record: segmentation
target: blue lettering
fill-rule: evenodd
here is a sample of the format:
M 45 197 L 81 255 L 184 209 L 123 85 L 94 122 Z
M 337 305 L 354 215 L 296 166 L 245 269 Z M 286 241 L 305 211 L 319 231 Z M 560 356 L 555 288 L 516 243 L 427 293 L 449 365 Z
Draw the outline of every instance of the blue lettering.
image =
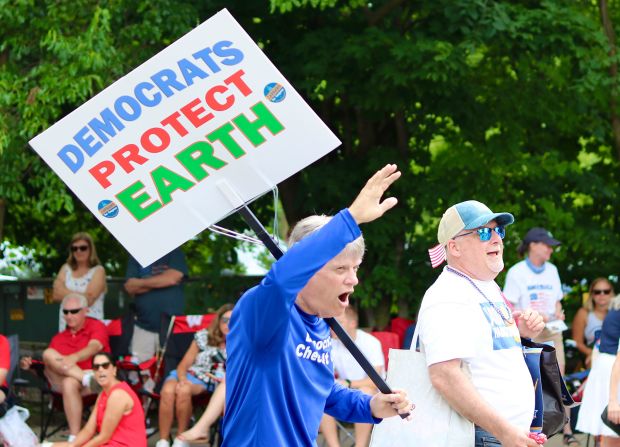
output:
M 184 78 L 187 85 L 189 86 L 193 84 L 193 78 L 197 78 L 204 79 L 208 77 L 208 74 L 186 59 L 182 59 L 177 62 L 180 71 Z
M 161 102 L 162 96 L 159 92 L 152 95 L 152 98 L 147 98 L 145 95 L 145 91 L 153 90 L 154 86 L 147 82 L 140 82 L 134 89 L 134 93 L 139 102 L 143 105 L 149 107 L 153 107 L 157 105 Z
M 93 156 L 103 145 L 99 140 L 94 145 L 93 143 L 95 140 L 93 136 L 89 134 L 89 127 L 83 127 L 74 137 L 74 139 L 79 145 L 89 156 Z
M 88 123 L 90 127 L 105 144 L 109 141 L 108 135 L 112 138 L 126 126 L 117 118 L 109 108 L 105 108 L 100 115 L 103 121 L 96 118 L 93 119 Z
M 210 56 L 212 52 L 211 48 L 206 48 L 196 53 L 192 54 L 194 58 L 202 60 L 209 68 L 213 73 L 217 73 L 221 70 L 215 61 L 214 62 Z
M 84 161 L 84 157 L 81 150 L 76 146 L 72 144 L 68 144 L 61 149 L 57 154 L 59 157 L 74 174 L 82 167 Z
M 171 88 L 173 88 L 178 91 L 185 90 L 186 86 L 179 82 L 176 78 L 176 74 L 173 70 L 169 69 L 164 69 L 150 77 L 153 81 L 162 92 L 168 97 L 173 95 Z
M 133 121 L 137 119 L 141 116 L 141 107 L 139 102 L 135 99 L 129 96 L 124 95 L 120 97 L 115 101 L 114 105 L 114 109 L 116 112 L 116 114 L 126 121 Z M 129 111 L 125 107 L 125 105 L 129 107 Z
M 213 47 L 213 53 L 222 58 L 221 62 L 226 65 L 234 65 L 239 63 L 243 60 L 244 56 L 243 52 L 241 50 L 234 48 L 230 48 L 234 43 L 230 41 L 221 41 L 216 43 Z

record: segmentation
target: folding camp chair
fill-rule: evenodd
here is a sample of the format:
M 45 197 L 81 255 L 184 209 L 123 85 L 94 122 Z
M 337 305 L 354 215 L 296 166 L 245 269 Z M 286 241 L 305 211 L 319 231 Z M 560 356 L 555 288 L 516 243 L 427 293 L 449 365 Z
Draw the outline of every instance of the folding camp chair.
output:
M 45 439 L 68 427 L 64 413 L 63 398 L 62 393 L 52 390 L 47 378 L 44 373 L 44 363 L 40 360 L 33 359 L 32 364 L 29 370 L 35 374 L 42 383 L 40 388 L 41 420 L 41 427 L 39 437 L 41 442 Z M 86 422 L 90 413 L 90 409 L 95 403 L 97 398 L 97 394 L 82 395 L 83 410 L 82 419 Z M 62 420 L 57 422 L 53 428 L 52 425 L 56 414 L 62 414 Z
M 160 335 L 160 343 L 163 347 L 155 368 L 156 372 L 153 379 L 156 379 L 156 386 L 153 392 L 143 392 L 147 397 L 147 402 L 145 406 L 145 414 L 148 420 L 150 420 L 150 411 L 151 403 L 155 402 L 159 403 L 161 389 L 166 378 L 171 371 L 175 370 L 189 348 L 194 338 L 194 334 L 198 331 L 207 328 L 215 318 L 215 314 L 199 315 L 163 316 Z M 207 405 L 212 392 L 205 392 L 191 398 L 194 408 L 203 407 Z M 157 432 L 155 429 L 149 436 Z
M 388 366 L 389 348 L 400 349 L 401 343 L 398 334 L 393 332 L 385 331 L 375 331 L 370 334 L 374 336 L 381 342 L 382 350 L 384 355 L 385 363 L 385 371 L 387 371 Z
M 389 331 L 397 334 L 399 338 L 399 347 L 403 345 L 405 339 L 405 335 L 408 328 L 412 325 L 414 321 L 410 319 L 408 319 L 401 317 L 396 317 L 391 320 L 389 325 L 388 330 Z
M 9 344 L 10 360 L 9 367 L 6 378 L 6 381 L 8 385 L 8 394 L 3 405 L 5 410 L 9 408 L 17 402 L 17 394 L 15 391 L 15 386 L 19 386 L 20 380 L 13 377 L 17 369 L 19 354 L 19 337 L 16 333 L 6 337 Z

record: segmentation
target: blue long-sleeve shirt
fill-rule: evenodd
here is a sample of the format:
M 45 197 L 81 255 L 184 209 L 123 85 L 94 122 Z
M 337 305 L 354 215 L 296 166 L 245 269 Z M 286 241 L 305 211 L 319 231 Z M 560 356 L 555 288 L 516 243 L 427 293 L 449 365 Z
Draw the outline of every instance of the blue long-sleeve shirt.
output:
M 348 210 L 343 210 L 331 219 L 324 227 L 295 244 L 284 256 L 275 263 L 261 283 L 244 294 L 233 311 L 227 343 L 226 411 L 224 418 L 224 447 L 265 446 L 314 446 L 323 412 L 345 421 L 373 423 L 381 421 L 372 417 L 369 404 L 371 397 L 358 391 L 345 388 L 335 382 L 331 357 L 331 340 L 328 326 L 323 319 L 304 312 L 294 303 L 298 294 L 316 272 L 343 250 L 346 245 L 362 234 Z

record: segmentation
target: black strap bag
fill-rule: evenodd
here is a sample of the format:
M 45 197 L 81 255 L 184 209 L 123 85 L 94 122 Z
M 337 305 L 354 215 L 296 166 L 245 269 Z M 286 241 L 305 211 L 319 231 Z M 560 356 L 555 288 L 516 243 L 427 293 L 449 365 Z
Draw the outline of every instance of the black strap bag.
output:
M 542 432 L 549 437 L 560 432 L 568 421 L 565 410 L 566 407 L 573 407 L 575 403 L 571 396 L 561 375 L 557 360 L 555 348 L 549 345 L 534 342 L 531 340 L 522 338 L 521 340 L 523 347 L 536 348 L 541 348 L 540 367 L 543 398 L 543 427 Z

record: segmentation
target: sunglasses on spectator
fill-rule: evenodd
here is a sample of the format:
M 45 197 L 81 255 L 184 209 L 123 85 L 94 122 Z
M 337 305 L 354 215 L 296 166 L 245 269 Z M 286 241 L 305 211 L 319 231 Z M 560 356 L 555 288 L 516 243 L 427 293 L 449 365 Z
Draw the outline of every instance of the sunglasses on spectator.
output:
M 611 293 L 611 289 L 595 289 L 591 292 L 595 295 L 605 294 L 606 295 Z
M 455 239 L 459 237 L 468 235 L 473 233 L 477 233 L 480 239 L 480 241 L 485 242 L 490 240 L 492 236 L 492 232 L 495 231 L 502 240 L 505 236 L 505 226 L 498 226 L 494 228 L 482 227 L 472 231 L 455 236 L 453 239 Z
M 75 309 L 62 309 L 62 311 L 64 315 L 71 314 L 76 314 L 82 310 L 82 308 L 79 308 Z
M 95 372 L 101 368 L 105 370 L 106 370 L 110 367 L 111 363 L 112 362 L 107 361 L 99 364 L 93 363 L 92 367 Z
M 74 252 L 80 251 L 84 252 L 88 250 L 90 246 L 86 245 L 74 245 L 72 246 L 71 247 L 71 251 Z
M 228 324 L 230 320 L 230 317 L 221 317 L 220 320 L 223 323 Z

